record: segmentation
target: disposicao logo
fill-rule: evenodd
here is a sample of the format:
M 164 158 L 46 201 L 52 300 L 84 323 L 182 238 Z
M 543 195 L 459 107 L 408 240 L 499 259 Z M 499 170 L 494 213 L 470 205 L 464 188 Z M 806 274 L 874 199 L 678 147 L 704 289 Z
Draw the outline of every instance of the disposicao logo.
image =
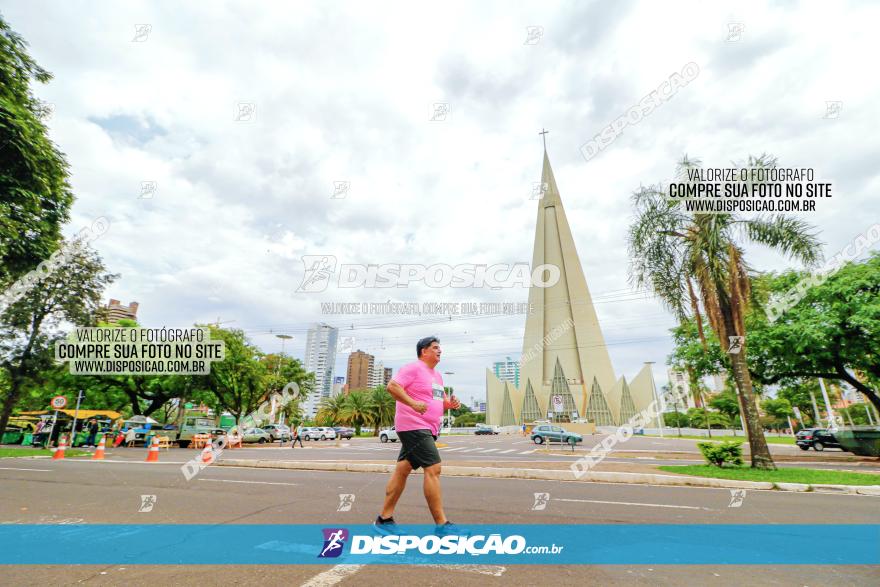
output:
M 345 542 L 349 536 L 349 530 L 342 528 L 326 528 L 322 530 L 324 538 L 323 547 L 317 558 L 332 558 L 339 557 L 343 550 Z

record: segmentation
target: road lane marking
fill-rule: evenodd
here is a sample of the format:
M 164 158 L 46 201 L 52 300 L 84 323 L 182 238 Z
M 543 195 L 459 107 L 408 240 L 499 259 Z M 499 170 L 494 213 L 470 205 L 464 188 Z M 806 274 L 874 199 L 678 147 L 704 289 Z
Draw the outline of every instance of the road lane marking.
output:
M 498 451 L 500 449 L 494 448 L 492 449 L 485 449 L 483 452 L 487 453 L 492 452 Z
M 257 484 L 276 485 L 297 486 L 301 484 L 296 483 L 276 482 L 259 481 L 241 480 L 218 479 L 208 478 L 200 478 L 197 480 L 202 481 L 224 482 L 231 483 Z
M 11 470 L 30 471 L 45 472 L 49 472 L 52 470 L 48 469 L 38 469 L 26 468 L 4 467 L 0 467 L 0 470 Z
M 446 570 L 455 570 L 499 577 L 503 575 L 506 570 L 506 567 L 493 565 L 478 565 L 456 564 L 427 564 L 418 566 L 422 567 L 435 568 Z
M 505 454 L 513 452 L 516 452 L 516 449 L 511 449 L 507 450 L 499 452 L 499 454 Z
M 302 585 L 302 587 L 329 587 L 336 584 L 359 571 L 364 565 L 346 565 L 337 565 L 313 577 Z
M 705 510 L 712 511 L 711 508 L 707 508 L 695 506 L 674 505 L 664 504 L 652 504 L 648 503 L 626 502 L 608 501 L 598 500 L 571 499 L 563 498 L 553 498 L 553 501 L 578 502 L 587 503 L 623 505 L 635 506 L 656 507 L 682 509 Z
M 445 448 L 446 452 L 449 452 L 460 451 L 464 449 L 464 447 L 459 447 L 457 448 Z
M 520 452 L 517 454 L 523 454 L 523 455 L 527 454 L 531 454 L 535 452 L 536 449 L 532 449 L 534 450 Z

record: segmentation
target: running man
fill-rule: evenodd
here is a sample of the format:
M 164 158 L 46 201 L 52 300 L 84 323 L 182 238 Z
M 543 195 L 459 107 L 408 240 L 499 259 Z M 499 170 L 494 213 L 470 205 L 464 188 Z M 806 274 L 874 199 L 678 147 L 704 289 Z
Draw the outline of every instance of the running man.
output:
M 433 369 L 439 363 L 442 352 L 437 337 L 427 337 L 418 341 L 416 348 L 418 360 L 402 367 L 388 384 L 388 391 L 396 399 L 395 428 L 401 444 L 397 465 L 387 485 L 383 507 L 374 524 L 377 531 L 387 535 L 398 535 L 399 530 L 393 518 L 394 509 L 405 487 L 408 476 L 415 469 L 424 468 L 424 495 L 439 534 L 448 535 L 466 534 L 447 519 L 443 509 L 440 483 L 441 459 L 435 443 L 444 409 L 459 409 L 460 403 L 454 396 L 446 397 L 441 374 Z

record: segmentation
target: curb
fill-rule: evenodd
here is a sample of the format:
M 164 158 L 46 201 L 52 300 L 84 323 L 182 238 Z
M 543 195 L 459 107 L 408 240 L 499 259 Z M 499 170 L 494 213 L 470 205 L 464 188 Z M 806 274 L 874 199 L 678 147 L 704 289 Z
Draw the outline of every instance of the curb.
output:
M 683 476 L 617 472 L 588 472 L 577 479 L 570 470 L 444 466 L 442 473 L 446 476 L 590 482 L 636 484 L 764 490 L 773 490 L 793 492 L 815 492 L 880 496 L 880 486 L 859 486 L 762 482 Z M 348 463 L 326 462 L 249 460 L 241 459 L 222 459 L 216 465 L 257 468 L 382 473 L 392 473 L 395 465 L 380 463 Z

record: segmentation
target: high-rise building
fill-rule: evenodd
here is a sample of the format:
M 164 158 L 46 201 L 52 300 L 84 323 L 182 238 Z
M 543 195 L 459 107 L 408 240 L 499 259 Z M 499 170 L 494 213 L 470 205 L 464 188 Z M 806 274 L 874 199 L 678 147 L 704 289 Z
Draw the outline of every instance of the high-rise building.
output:
M 385 367 L 384 370 L 383 378 L 383 382 L 382 384 L 387 387 L 388 383 L 389 383 L 393 375 L 392 368 L 390 367 Z
M 315 373 L 315 387 L 304 404 L 304 414 L 308 419 L 315 416 L 322 398 L 331 397 L 333 386 L 333 375 L 335 364 L 338 333 L 338 329 L 323 323 L 317 323 L 308 330 L 305 357 L 305 371 Z
M 369 387 L 372 388 L 383 385 L 385 372 L 384 366 L 382 361 L 374 361 L 374 364 L 371 369 L 370 376 L 370 383 Z
M 120 301 L 115 299 L 110 299 L 108 304 L 102 309 L 103 317 L 108 323 L 116 323 L 121 319 L 137 320 L 137 311 L 139 306 L 138 302 L 132 302 L 127 306 L 121 305 Z
M 346 382 L 347 380 L 347 391 L 351 391 L 363 389 L 369 389 L 371 385 L 374 361 L 374 356 L 359 350 L 349 354 Z
M 520 365 L 519 361 L 515 361 L 508 357 L 507 356 L 505 361 L 495 362 L 493 368 L 494 373 L 497 378 L 502 381 L 508 381 L 513 382 L 516 387 L 519 388 L 520 370 Z
M 684 411 L 691 408 L 699 408 L 703 406 L 698 397 L 694 399 L 688 375 L 686 372 L 669 369 L 667 372 L 668 376 L 668 383 L 670 390 L 675 390 L 678 396 L 682 398 L 677 405 L 667 400 L 665 402 L 665 408 L 668 413 L 675 410 Z

